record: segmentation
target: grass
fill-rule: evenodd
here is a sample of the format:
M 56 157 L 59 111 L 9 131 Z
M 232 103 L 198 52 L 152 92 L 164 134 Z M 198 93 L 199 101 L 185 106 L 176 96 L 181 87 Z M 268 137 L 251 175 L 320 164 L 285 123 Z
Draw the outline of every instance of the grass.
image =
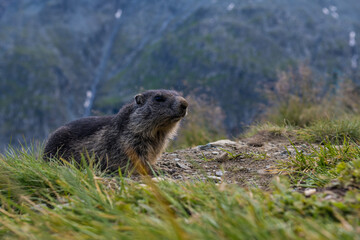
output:
M 348 171 L 348 174 L 355 174 L 356 179 L 356 173 L 354 172 L 360 171 L 360 169 L 349 168 L 349 163 L 356 162 L 360 155 L 360 147 L 355 143 L 351 143 L 345 139 L 344 139 L 341 145 L 334 145 L 329 141 L 325 142 L 321 145 L 315 146 L 309 144 L 306 152 L 298 150 L 294 144 L 293 144 L 296 154 L 294 155 L 290 155 L 290 161 L 281 161 L 279 163 L 290 175 L 295 186 L 306 187 L 324 187 L 332 181 L 337 180 L 340 175 L 343 175 L 343 171 L 352 169 L 352 173 Z M 349 178 L 348 180 L 349 184 L 351 182 Z M 356 184 L 360 184 L 359 180 Z
M 270 123 L 265 123 L 251 126 L 248 131 L 244 136 L 250 137 L 260 133 L 268 132 L 274 136 L 280 136 L 288 138 L 292 144 L 296 154 L 294 155 L 289 154 L 290 161 L 281 161 L 279 163 L 283 170 L 290 174 L 292 184 L 297 187 L 324 187 L 328 184 L 339 184 L 343 187 L 347 185 L 360 187 L 358 179 L 359 172 L 358 161 L 360 157 L 360 149 L 359 145 L 360 139 L 360 120 L 358 116 L 346 116 L 341 118 L 333 120 L 318 120 L 307 126 L 301 127 L 297 127 L 286 125 L 278 125 Z M 292 141 L 305 143 L 307 150 L 305 151 L 298 149 Z M 345 182 L 339 179 L 347 179 Z M 352 176 L 351 179 L 345 176 Z
M 355 115 L 356 116 L 344 116 L 338 119 L 323 119 L 317 120 L 306 126 L 301 127 L 288 124 L 277 124 L 269 122 L 260 123 L 252 125 L 247 130 L 243 135 L 243 137 L 250 137 L 255 135 L 261 132 L 267 132 L 274 136 L 280 136 L 299 141 L 307 142 L 312 143 L 319 143 L 326 139 L 333 143 L 337 143 L 341 142 L 345 137 L 353 141 L 360 141 L 360 117 Z
M 236 185 L 224 184 L 216 184 L 211 181 L 192 181 L 186 182 L 166 180 L 157 183 L 146 177 L 140 182 L 135 182 L 123 176 L 108 177 L 91 165 L 78 169 L 70 165 L 60 165 L 55 162 L 45 163 L 35 149 L 24 147 L 18 150 L 11 149 L 4 155 L 0 156 L 0 237 L 6 239 L 180 239 L 359 239 L 360 193 L 358 189 L 350 190 L 342 201 L 324 201 L 324 194 L 318 194 L 307 198 L 302 193 L 294 192 L 286 179 L 275 178 L 270 192 L 255 189 L 245 189 Z M 359 184 L 359 164 L 357 159 L 360 155 L 355 149 L 342 150 L 342 154 L 330 164 L 340 182 L 353 184 Z M 318 167 L 309 160 L 294 159 L 293 165 L 298 167 L 297 171 L 303 171 L 306 164 L 312 169 Z M 326 158 L 340 152 L 330 149 L 318 150 L 317 155 Z
M 341 141 L 345 138 L 348 138 L 354 141 L 360 141 L 360 119 L 358 116 L 354 116 L 348 117 L 346 116 L 339 119 L 331 120 L 321 120 L 317 121 L 310 125 L 306 127 L 301 131 L 299 131 L 299 137 L 304 140 L 310 142 L 320 142 L 324 139 L 328 139 L 332 142 L 337 142 Z
M 290 125 L 289 124 L 279 125 L 269 122 L 265 122 L 263 123 L 259 123 L 249 126 L 243 134 L 242 137 L 247 138 L 251 137 L 261 132 L 267 132 L 271 134 L 273 136 L 279 136 L 288 137 L 288 138 L 292 136 L 296 133 L 297 128 Z

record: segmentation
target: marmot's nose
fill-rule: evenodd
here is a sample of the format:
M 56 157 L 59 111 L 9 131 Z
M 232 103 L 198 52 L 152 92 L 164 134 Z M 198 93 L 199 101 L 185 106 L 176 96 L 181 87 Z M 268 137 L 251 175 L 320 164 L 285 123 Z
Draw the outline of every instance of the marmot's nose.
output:
M 183 98 L 181 98 L 180 101 L 180 108 L 184 110 L 186 110 L 188 106 L 188 105 L 187 101 Z

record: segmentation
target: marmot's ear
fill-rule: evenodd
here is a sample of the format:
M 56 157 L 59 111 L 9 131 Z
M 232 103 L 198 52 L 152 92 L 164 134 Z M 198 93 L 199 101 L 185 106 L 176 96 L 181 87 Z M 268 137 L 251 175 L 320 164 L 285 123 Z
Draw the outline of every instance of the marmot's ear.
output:
M 144 103 L 144 96 L 141 94 L 139 94 L 135 96 L 135 99 L 136 103 L 140 105 Z

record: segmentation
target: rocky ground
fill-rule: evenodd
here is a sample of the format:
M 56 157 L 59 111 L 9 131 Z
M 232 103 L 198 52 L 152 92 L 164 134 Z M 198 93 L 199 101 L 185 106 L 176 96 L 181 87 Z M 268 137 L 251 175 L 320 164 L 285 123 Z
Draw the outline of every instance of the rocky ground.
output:
M 288 138 L 283 136 L 275 135 L 269 132 L 261 132 L 250 138 L 245 138 L 237 140 L 221 140 L 187 149 L 178 150 L 173 152 L 165 152 L 156 164 L 159 172 L 165 174 L 162 176 L 153 177 L 153 181 L 158 181 L 171 179 L 177 181 L 190 180 L 212 180 L 217 183 L 228 183 L 237 184 L 243 187 L 257 187 L 264 190 L 270 190 L 270 184 L 273 178 L 280 175 L 285 175 L 290 174 L 281 165 L 295 158 L 297 151 L 306 155 L 311 153 L 314 149 L 319 149 L 319 146 L 315 144 L 310 145 L 297 141 L 293 136 Z M 309 197 L 316 193 L 323 193 L 319 199 L 326 200 L 332 200 L 343 201 L 346 192 L 350 189 L 339 187 L 335 180 L 334 184 L 328 184 L 324 187 L 314 188 L 308 188 L 301 186 L 292 186 L 293 190 L 300 192 Z M 140 181 L 140 175 L 131 175 L 132 180 Z
M 256 186 L 266 190 L 274 175 L 281 174 L 281 168 L 276 164 L 281 160 L 288 160 L 290 156 L 295 153 L 295 147 L 299 150 L 306 150 L 308 146 L 296 142 L 292 145 L 289 139 L 278 136 L 274 136 L 268 133 L 261 133 L 251 138 L 233 141 L 229 140 L 221 140 L 192 148 L 165 153 L 162 156 L 157 165 L 165 174 L 175 180 L 204 179 L 212 179 L 217 182 L 235 183 L 244 186 Z

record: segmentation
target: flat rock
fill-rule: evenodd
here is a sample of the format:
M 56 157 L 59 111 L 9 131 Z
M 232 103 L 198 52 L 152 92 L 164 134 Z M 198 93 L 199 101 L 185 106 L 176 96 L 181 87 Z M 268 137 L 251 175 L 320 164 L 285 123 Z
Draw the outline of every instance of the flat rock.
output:
M 206 178 L 214 180 L 216 182 L 221 182 L 222 178 L 221 180 L 221 177 L 213 176 L 209 176 Z
M 316 193 L 316 189 L 306 189 L 304 192 L 305 196 L 309 197 L 310 196 Z
M 216 171 L 215 174 L 215 175 L 220 177 L 223 176 L 224 172 L 223 174 L 223 171 L 219 170 L 220 171 Z
M 222 140 L 217 140 L 219 141 L 208 143 L 210 144 L 217 147 L 235 146 L 239 145 L 238 144 L 237 142 L 226 139 Z
M 190 169 L 190 167 L 182 163 L 177 162 L 176 165 L 178 167 L 185 169 Z

